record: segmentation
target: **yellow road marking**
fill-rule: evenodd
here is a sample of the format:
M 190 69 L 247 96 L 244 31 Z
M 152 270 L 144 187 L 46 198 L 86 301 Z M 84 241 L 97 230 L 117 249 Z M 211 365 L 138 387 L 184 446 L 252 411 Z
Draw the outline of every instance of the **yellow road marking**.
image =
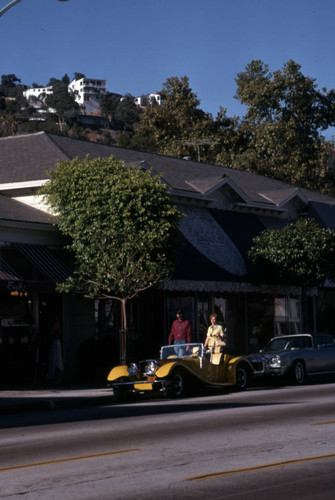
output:
M 333 421 L 328 421 L 318 422 L 311 425 L 322 425 L 335 424 L 335 420 L 331 420 Z
M 306 462 L 318 461 L 330 459 L 335 459 L 335 454 L 326 455 L 290 460 L 284 461 L 267 464 L 245 468 L 231 470 L 188 477 L 183 480 L 190 481 L 198 481 L 219 478 L 230 475 L 263 470 L 272 468 L 283 467 L 287 466 L 294 465 Z
M 138 451 L 142 451 L 139 449 L 127 449 L 123 450 L 120 450 L 109 452 L 73 457 L 52 460 L 48 461 L 31 463 L 27 464 L 23 464 L 1 468 L 0 467 L 0 472 L 8 471 L 13 470 L 39 466 L 50 465 L 54 464 L 87 459 L 104 457 L 114 455 L 133 452 Z

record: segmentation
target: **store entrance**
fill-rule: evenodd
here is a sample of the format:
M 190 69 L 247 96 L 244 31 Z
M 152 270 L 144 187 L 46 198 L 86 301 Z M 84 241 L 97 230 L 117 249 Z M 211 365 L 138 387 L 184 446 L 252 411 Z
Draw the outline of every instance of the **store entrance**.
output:
M 22 386 L 44 382 L 48 366 L 49 348 L 48 330 L 55 317 L 61 317 L 61 296 L 55 293 L 45 294 L 23 290 L 17 290 L 11 291 L 7 290 L 0 292 L 0 383 L 2 387 L 8 385 L 18 385 Z

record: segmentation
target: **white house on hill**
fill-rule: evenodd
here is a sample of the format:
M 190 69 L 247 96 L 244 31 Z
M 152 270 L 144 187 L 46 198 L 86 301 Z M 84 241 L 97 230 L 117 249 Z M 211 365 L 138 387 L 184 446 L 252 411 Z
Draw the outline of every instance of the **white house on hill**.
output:
M 24 96 L 33 107 L 39 108 L 44 101 L 45 98 L 49 95 L 53 93 L 52 85 L 47 87 L 41 87 L 31 88 L 24 91 L 23 94 Z
M 76 81 L 75 78 L 69 85 L 69 90 L 75 93 L 76 100 L 80 106 L 82 106 L 84 113 L 88 115 L 99 110 L 100 108 L 100 99 L 102 95 L 106 94 L 106 80 L 98 79 L 90 79 L 84 77 Z
M 106 93 L 106 80 L 82 78 L 78 80 L 73 80 L 68 87 L 68 91 L 75 93 L 75 98 L 77 102 L 81 107 L 83 115 L 84 114 L 90 115 L 100 109 L 100 97 Z M 46 87 L 41 87 L 28 89 L 23 92 L 24 97 L 28 100 L 30 104 L 36 108 L 41 107 L 46 97 L 54 92 L 52 86 L 48 86 Z

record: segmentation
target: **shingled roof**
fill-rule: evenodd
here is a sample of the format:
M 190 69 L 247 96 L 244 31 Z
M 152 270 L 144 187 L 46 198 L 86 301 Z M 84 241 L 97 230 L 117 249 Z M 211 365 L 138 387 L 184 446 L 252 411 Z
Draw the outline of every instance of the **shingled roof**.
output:
M 0 220 L 9 220 L 19 222 L 19 221 L 27 223 L 25 222 L 48 224 L 52 224 L 56 222 L 56 218 L 42 211 L 35 208 L 29 206 L 16 200 L 0 195 Z
M 0 139 L 0 184 L 37 180 L 44 180 L 48 178 L 48 171 L 54 168 L 59 160 L 71 160 L 76 157 L 84 158 L 88 155 L 92 157 L 104 157 L 113 155 L 117 158 L 126 162 L 138 164 L 142 163 L 148 165 L 155 172 L 162 175 L 165 182 L 174 190 L 199 196 L 199 191 L 204 192 L 207 188 L 221 183 L 224 177 L 229 178 L 253 202 L 268 205 L 276 205 L 283 200 L 285 193 L 289 198 L 292 194 L 292 186 L 280 181 L 245 171 L 230 168 L 143 152 L 112 146 L 100 144 L 42 132 L 38 133 L 8 137 Z M 298 189 L 308 201 L 335 204 L 335 199 L 321 194 L 304 189 Z

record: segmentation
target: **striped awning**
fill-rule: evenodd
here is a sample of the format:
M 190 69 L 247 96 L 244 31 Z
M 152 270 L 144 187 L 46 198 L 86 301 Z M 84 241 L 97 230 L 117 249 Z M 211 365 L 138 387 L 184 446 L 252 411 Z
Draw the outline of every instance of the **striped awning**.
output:
M 5 281 L 22 281 L 22 279 L 17 272 L 13 270 L 9 264 L 7 264 L 0 256 L 0 280 Z
M 54 283 L 63 282 L 72 274 L 64 262 L 57 257 L 50 249 L 43 245 L 39 245 L 16 243 L 15 246 L 44 277 L 45 277 L 46 281 Z

